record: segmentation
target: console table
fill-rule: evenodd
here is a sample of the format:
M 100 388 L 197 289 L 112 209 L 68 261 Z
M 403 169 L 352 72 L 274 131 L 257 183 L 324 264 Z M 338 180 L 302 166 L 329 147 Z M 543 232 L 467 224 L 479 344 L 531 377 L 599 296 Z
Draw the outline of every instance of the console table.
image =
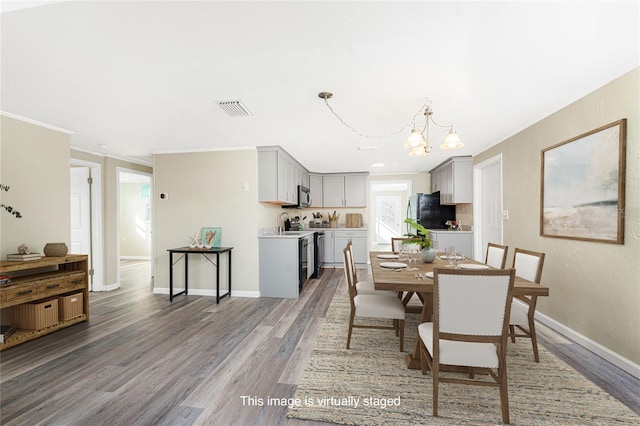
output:
M 203 256 L 216 267 L 216 303 L 218 304 L 221 299 L 231 295 L 231 273 L 232 259 L 231 252 L 233 247 L 192 248 L 189 247 L 182 247 L 167 250 L 169 253 L 169 264 L 170 268 L 169 285 L 170 302 L 176 296 L 182 294 L 188 295 L 188 262 L 189 255 L 197 254 Z M 173 270 L 174 264 L 183 258 L 185 259 L 185 278 L 184 283 L 185 287 L 183 291 L 173 294 Z M 228 289 L 226 293 L 220 295 L 220 254 L 227 253 L 228 261 Z M 173 258 L 174 254 L 181 254 L 183 255 L 174 262 Z M 215 263 L 211 258 L 207 255 L 215 255 Z

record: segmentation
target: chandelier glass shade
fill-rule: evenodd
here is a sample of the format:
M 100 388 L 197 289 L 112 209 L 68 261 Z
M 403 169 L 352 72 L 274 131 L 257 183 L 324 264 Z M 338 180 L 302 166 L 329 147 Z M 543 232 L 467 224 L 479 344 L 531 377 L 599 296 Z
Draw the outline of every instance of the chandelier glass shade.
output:
M 320 92 L 318 96 L 324 100 L 327 107 L 339 121 L 353 132 L 360 136 L 370 138 L 380 138 L 393 136 L 404 132 L 411 124 L 413 127 L 403 147 L 409 150 L 409 155 L 415 157 L 428 156 L 432 150 L 432 145 L 430 139 L 430 123 L 438 127 L 448 129 L 448 133 L 440 147 L 446 150 L 462 148 L 464 145 L 455 131 L 452 125 L 440 125 L 433 120 L 433 112 L 431 108 L 431 101 L 429 100 L 419 109 L 410 122 L 398 130 L 384 135 L 371 135 L 360 132 L 350 125 L 335 112 L 328 101 L 333 95 L 331 92 Z M 416 120 L 421 113 L 425 116 L 425 123 L 422 129 L 416 128 Z

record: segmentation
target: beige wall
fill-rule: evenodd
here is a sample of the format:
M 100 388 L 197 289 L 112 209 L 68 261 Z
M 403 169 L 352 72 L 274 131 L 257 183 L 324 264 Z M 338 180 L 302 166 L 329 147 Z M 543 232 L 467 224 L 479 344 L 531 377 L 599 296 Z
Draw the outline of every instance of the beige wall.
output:
M 550 297 L 539 298 L 539 310 L 557 322 L 640 365 L 640 183 L 639 84 L 640 69 L 636 69 L 475 157 L 476 164 L 501 153 L 503 157 L 504 208 L 509 210 L 509 220 L 504 221 L 504 243 L 509 246 L 511 258 L 515 246 L 545 252 L 546 258 L 541 282 L 550 287 Z M 544 238 L 539 235 L 541 150 L 622 118 L 627 118 L 626 204 L 624 245 L 609 244 L 553 238 Z
M 151 218 L 147 216 L 147 201 L 142 195 L 143 187 L 150 185 L 147 183 L 137 183 L 121 183 L 119 188 L 120 204 L 120 225 L 119 229 L 120 241 L 120 254 L 121 258 L 150 258 L 151 254 Z
M 10 190 L 1 194 L 2 202 L 11 205 L 22 213 L 23 218 L 17 219 L 4 211 L 0 211 L 0 257 L 6 259 L 6 254 L 15 253 L 17 246 L 23 243 L 27 244 L 33 252 L 42 252 L 44 245 L 48 242 L 64 242 L 70 246 L 70 188 L 69 157 L 70 135 L 12 118 L 0 116 L 0 179 L 1 183 L 10 186 Z
M 155 243 L 156 288 L 169 288 L 169 266 L 167 249 L 185 246 L 190 242 L 189 236 L 199 231 L 201 227 L 216 226 L 222 227 L 222 245 L 234 247 L 232 268 L 233 290 L 237 294 L 258 296 L 258 228 L 275 226 L 276 214 L 281 211 L 280 207 L 265 205 L 258 202 L 257 187 L 257 150 L 251 150 L 164 154 L 154 156 L 154 182 L 153 186 L 155 210 L 154 227 Z M 193 261 L 189 263 L 190 279 L 190 289 L 214 290 L 214 279 L 212 266 L 207 261 Z M 169 193 L 168 200 L 159 200 L 159 193 Z M 243 183 L 248 183 L 249 191 L 243 192 Z M 177 285 L 182 274 L 176 273 Z M 226 262 L 222 262 L 222 267 L 226 269 Z

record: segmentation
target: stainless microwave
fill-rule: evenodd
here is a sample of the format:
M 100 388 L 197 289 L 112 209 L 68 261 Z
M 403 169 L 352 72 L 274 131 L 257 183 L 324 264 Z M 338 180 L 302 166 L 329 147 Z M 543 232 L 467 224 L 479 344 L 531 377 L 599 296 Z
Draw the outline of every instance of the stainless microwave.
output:
M 297 204 L 291 205 L 283 205 L 282 208 L 309 208 L 311 203 L 310 192 L 309 188 L 305 187 L 301 185 L 297 185 L 297 190 L 298 194 L 297 199 Z
M 310 192 L 309 188 L 307 188 L 301 185 L 298 185 L 298 203 L 297 207 L 302 208 L 308 208 L 310 205 L 311 201 L 310 196 Z

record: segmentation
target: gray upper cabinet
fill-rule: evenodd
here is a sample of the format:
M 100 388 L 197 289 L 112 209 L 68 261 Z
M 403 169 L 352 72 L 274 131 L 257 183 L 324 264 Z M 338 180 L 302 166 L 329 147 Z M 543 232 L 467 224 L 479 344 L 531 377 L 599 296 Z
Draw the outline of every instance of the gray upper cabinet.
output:
M 297 186 L 300 185 L 308 186 L 308 171 L 298 163 L 285 151 L 278 147 L 257 147 L 258 159 L 258 183 L 259 201 L 280 204 L 297 204 Z
M 322 176 L 323 190 L 323 207 L 367 207 L 367 174 L 327 174 Z
M 311 201 L 311 207 L 366 207 L 368 198 L 367 183 L 368 173 L 318 174 L 311 174 L 283 149 L 278 146 L 267 146 L 265 147 L 257 147 L 258 165 L 258 183 L 259 201 L 283 205 L 296 204 L 298 195 L 297 186 L 301 185 L 310 189 Z
M 462 156 L 460 157 L 452 157 L 446 161 L 430 171 L 431 177 L 431 192 L 440 191 L 440 203 L 446 205 L 472 203 L 472 156 Z
M 323 179 L 322 175 L 314 174 L 309 174 L 309 185 L 311 201 L 311 207 L 323 207 Z

